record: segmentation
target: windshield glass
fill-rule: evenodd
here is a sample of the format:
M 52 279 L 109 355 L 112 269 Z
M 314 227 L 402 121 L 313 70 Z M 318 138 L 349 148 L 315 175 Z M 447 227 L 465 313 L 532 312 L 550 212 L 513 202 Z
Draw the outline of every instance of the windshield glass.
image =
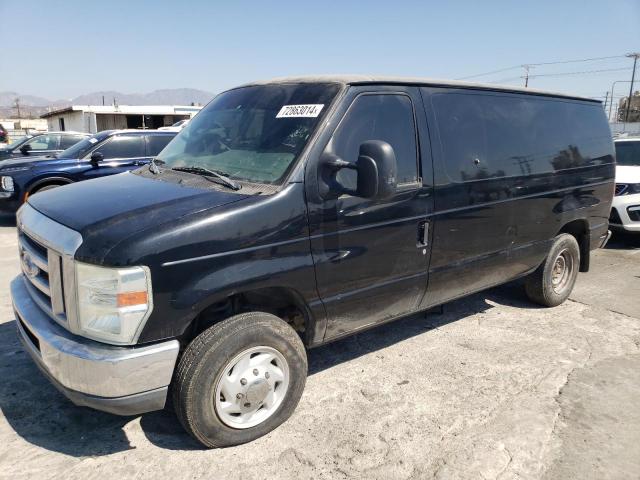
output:
M 183 167 L 199 167 L 209 169 L 238 180 L 272 184 L 279 183 L 288 172 L 322 118 L 339 89 L 337 84 L 274 84 L 240 88 L 220 94 L 191 120 L 169 145 L 158 156 L 168 168 Z
M 86 153 L 98 143 L 103 140 L 109 136 L 109 132 L 101 132 L 89 137 L 84 139 L 58 154 L 58 158 L 79 158 L 83 157 Z
M 625 166 L 640 166 L 640 141 L 622 141 L 618 142 L 615 142 L 616 156 L 616 161 L 618 165 Z

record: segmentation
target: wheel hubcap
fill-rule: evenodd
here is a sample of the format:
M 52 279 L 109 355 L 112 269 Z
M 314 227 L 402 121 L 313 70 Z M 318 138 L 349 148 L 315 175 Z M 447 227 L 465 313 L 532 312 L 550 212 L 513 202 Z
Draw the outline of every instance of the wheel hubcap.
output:
M 566 287 L 569 282 L 573 272 L 573 258 L 566 249 L 558 254 L 554 263 L 551 274 L 552 288 L 557 293 L 561 293 Z
M 287 392 L 289 381 L 289 367 L 283 355 L 275 349 L 265 346 L 258 346 L 243 351 L 226 364 L 216 386 L 214 405 L 216 413 L 222 422 L 228 426 L 240 429 L 253 427 L 263 422 L 276 412 Z

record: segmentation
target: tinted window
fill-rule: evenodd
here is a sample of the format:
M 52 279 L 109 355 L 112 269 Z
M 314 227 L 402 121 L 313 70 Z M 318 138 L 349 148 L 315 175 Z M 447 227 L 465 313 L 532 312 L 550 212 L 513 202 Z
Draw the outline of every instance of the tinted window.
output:
M 466 93 L 443 93 L 433 95 L 432 100 L 435 111 L 447 175 L 454 181 L 467 181 L 486 178 L 524 175 L 562 170 L 611 161 L 610 154 L 611 138 L 605 115 L 600 105 L 530 96 Z
M 117 136 L 106 141 L 103 145 L 99 146 L 96 150 L 102 153 L 105 159 L 120 158 L 128 158 L 143 157 L 145 156 L 144 137 L 140 135 L 125 135 L 121 136 Z
M 26 144 L 30 145 L 32 151 L 37 151 L 54 150 L 58 149 L 58 145 L 59 135 L 44 134 L 46 135 L 40 135 L 27 142 Z
M 82 139 L 86 137 L 79 135 L 62 135 L 60 141 L 60 149 L 65 150 L 70 147 L 82 140 Z
M 148 156 L 154 156 L 158 155 L 163 148 L 173 139 L 174 135 L 150 135 L 147 140 L 148 144 Z
M 640 166 L 640 141 L 636 142 L 632 141 L 615 142 L 616 158 L 618 165 L 627 166 Z
M 345 117 L 334 134 L 329 146 L 330 151 L 346 161 L 353 162 L 357 161 L 360 145 L 364 142 L 370 140 L 381 140 L 390 144 L 394 149 L 397 161 L 397 180 L 399 184 L 405 183 L 416 182 L 418 177 L 415 129 L 412 103 L 409 97 L 402 95 L 362 95 L 356 99 L 349 109 Z M 338 177 L 339 181 L 349 188 L 355 188 L 355 177 L 352 171 L 342 169 Z

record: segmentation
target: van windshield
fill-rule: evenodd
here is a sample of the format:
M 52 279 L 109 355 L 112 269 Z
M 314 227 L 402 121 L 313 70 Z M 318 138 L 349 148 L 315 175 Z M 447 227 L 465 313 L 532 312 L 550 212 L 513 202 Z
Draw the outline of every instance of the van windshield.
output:
M 329 107 L 331 102 L 338 92 L 339 86 L 334 84 L 272 84 L 270 85 L 244 87 L 228 91 L 219 95 L 194 117 L 157 158 L 165 163 L 166 168 L 196 167 L 211 170 L 236 180 L 272 184 L 280 183 L 290 169 Z
M 616 161 L 618 165 L 625 166 L 640 166 L 640 140 L 638 141 L 625 141 L 615 142 L 616 156 Z

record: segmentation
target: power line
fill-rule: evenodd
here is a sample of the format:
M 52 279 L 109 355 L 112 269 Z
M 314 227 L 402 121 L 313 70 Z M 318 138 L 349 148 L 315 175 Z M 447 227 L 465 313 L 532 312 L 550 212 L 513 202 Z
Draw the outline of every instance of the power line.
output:
M 617 58 L 625 58 L 625 55 L 614 55 L 616 56 L 596 57 L 591 58 L 568 60 L 551 62 L 533 63 L 529 63 L 525 65 L 532 66 L 553 65 L 558 64 L 577 63 L 581 62 L 596 61 L 612 59 Z M 522 68 L 523 64 L 509 67 L 478 74 L 457 78 L 457 80 L 462 80 L 480 77 L 503 72 L 515 69 Z
M 483 73 L 464 77 L 458 78 L 455 80 L 462 80 L 474 78 L 503 72 L 519 68 L 521 68 L 520 64 L 519 66 L 510 67 L 506 68 Z
M 562 72 L 556 73 L 542 74 L 530 75 L 529 78 L 544 77 L 552 77 L 570 75 L 592 74 L 595 73 L 611 72 L 628 71 L 632 70 L 631 66 L 626 68 L 605 69 L 571 72 Z
M 539 66 L 542 65 L 549 65 L 560 64 L 575 63 L 592 61 L 596 61 L 617 58 L 625 58 L 625 55 L 615 55 L 617 56 L 612 56 L 600 57 L 581 59 L 550 62 L 536 63 L 530 63 L 529 65 Z

